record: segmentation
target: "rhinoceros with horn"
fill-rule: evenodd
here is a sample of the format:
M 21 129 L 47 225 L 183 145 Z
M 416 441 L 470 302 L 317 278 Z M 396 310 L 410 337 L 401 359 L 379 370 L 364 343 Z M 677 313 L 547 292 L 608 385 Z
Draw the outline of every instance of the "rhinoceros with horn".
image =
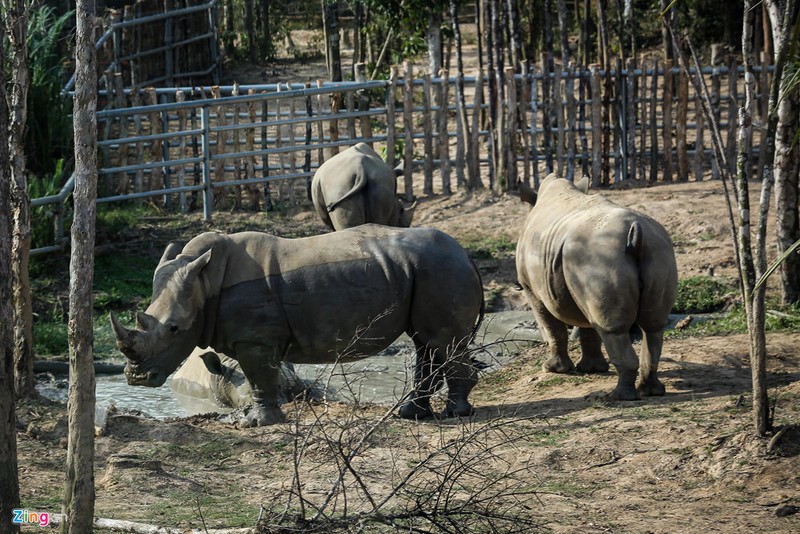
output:
M 442 416 L 461 416 L 472 413 L 468 395 L 478 379 L 466 349 L 484 312 L 483 290 L 479 275 L 467 254 L 453 238 L 435 229 L 401 229 L 373 224 L 313 237 L 286 239 L 252 231 L 227 235 L 209 232 L 192 239 L 178 254 L 168 249 L 155 271 L 152 302 L 145 312 L 137 313 L 136 329 L 126 329 L 112 313 L 111 318 L 119 349 L 127 356 L 126 375 L 129 384 L 158 387 L 196 347 L 209 347 L 238 361 L 253 390 L 253 408 L 244 415 L 243 424 L 264 425 L 285 421 L 277 397 L 281 362 L 324 363 L 362 358 L 383 350 L 403 332 L 410 334 L 416 347 L 415 387 L 399 410 L 402 418 L 422 418 L 432 415 L 430 396 L 446 380 L 449 396 Z
M 618 372 L 618 384 L 608 398 L 612 400 L 634 400 L 643 395 L 664 395 L 665 389 L 657 376 L 665 327 L 677 293 L 677 271 L 672 242 L 666 230 L 652 218 L 627 208 L 621 207 L 598 195 L 588 195 L 588 179 L 584 178 L 577 185 L 551 174 L 542 182 L 537 193 L 520 183 L 521 198 L 532 205 L 517 245 L 516 260 L 518 279 L 532 308 L 543 336 L 549 345 L 550 357 L 544 364 L 545 371 L 566 373 L 575 368 L 568 355 L 567 325 L 579 327 L 582 355 L 576 370 L 583 372 L 603 372 L 609 369 L 601 351 L 601 341 Z M 642 331 L 644 339 L 638 360 L 631 342 L 630 331 L 635 326 Z
M 396 197 L 396 171 L 386 164 L 370 146 L 364 143 L 358 143 L 324 162 L 315 173 L 311 186 L 312 203 L 323 222 L 332 230 L 340 230 L 368 223 L 372 223 L 398 227 L 410 227 L 416 204 L 406 207 L 401 200 Z

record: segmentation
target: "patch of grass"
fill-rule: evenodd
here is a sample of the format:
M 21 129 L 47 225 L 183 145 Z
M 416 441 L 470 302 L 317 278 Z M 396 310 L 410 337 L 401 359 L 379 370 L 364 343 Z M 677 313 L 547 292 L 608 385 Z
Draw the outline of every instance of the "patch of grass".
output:
M 112 309 L 116 311 L 139 306 L 144 298 L 148 298 L 152 291 L 152 279 L 157 260 L 144 255 L 129 253 L 102 254 L 96 258 L 94 279 L 95 297 L 94 308 L 103 315 Z
M 34 350 L 37 355 L 63 355 L 68 353 L 67 326 L 65 322 L 43 322 L 34 324 Z
M 516 249 L 516 242 L 504 236 L 495 239 L 491 238 L 483 238 L 475 240 L 465 240 L 462 245 L 473 259 L 498 259 L 513 256 Z
M 708 313 L 722 310 L 727 304 L 731 293 L 736 291 L 736 287 L 719 279 L 706 276 L 695 276 L 679 280 L 677 296 L 673 309 L 673 313 Z
M 685 332 L 691 335 L 707 336 L 747 333 L 747 324 L 745 311 L 742 305 L 737 305 L 722 317 L 698 322 L 690 326 Z M 785 307 L 776 302 L 768 301 L 766 305 L 765 330 L 769 332 L 776 332 L 785 331 L 792 332 L 800 329 L 800 305 L 796 305 Z M 669 331 L 668 336 L 682 334 Z
M 566 384 L 581 384 L 589 382 L 593 379 L 586 375 L 576 375 L 554 374 L 536 383 L 534 387 L 541 388 L 545 388 L 554 386 L 558 386 Z

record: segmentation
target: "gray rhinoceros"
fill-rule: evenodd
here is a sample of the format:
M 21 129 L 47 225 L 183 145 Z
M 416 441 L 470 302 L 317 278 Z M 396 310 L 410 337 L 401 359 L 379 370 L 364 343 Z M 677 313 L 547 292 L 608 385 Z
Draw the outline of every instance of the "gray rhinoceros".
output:
M 576 367 L 580 372 L 605 372 L 609 367 L 601 352 L 601 340 L 618 372 L 618 384 L 608 398 L 612 400 L 635 400 L 641 395 L 664 395 L 665 389 L 657 375 L 663 340 L 663 334 L 677 292 L 677 268 L 671 239 L 663 227 L 650 217 L 617 205 L 598 195 L 587 195 L 588 179 L 583 179 L 577 186 L 552 174 L 541 183 L 537 194 L 520 183 L 522 199 L 533 205 L 517 243 L 516 262 L 518 276 L 550 351 L 550 357 L 543 366 L 547 372 L 570 372 L 574 367 L 568 355 L 567 325 L 579 327 L 582 356 Z M 639 360 L 631 343 L 630 330 L 637 326 L 645 336 Z M 636 386 L 637 370 L 639 375 L 638 392 Z
M 364 143 L 358 143 L 324 162 L 315 173 L 311 187 L 312 202 L 319 216 L 328 227 L 334 230 L 340 230 L 368 223 L 372 223 L 398 227 L 410 227 L 415 206 L 406 207 L 396 196 L 396 171 L 385 163 L 371 147 Z
M 468 397 L 478 378 L 466 350 L 482 317 L 484 306 L 481 278 L 469 257 L 454 239 L 435 229 L 401 229 L 375 225 L 365 225 L 350 229 L 307 238 L 285 239 L 254 231 L 227 235 L 209 232 L 194 238 L 179 252 L 168 249 L 155 271 L 152 302 L 145 313 L 137 313 L 137 329 L 124 328 L 112 313 L 111 318 L 119 349 L 127 356 L 126 376 L 129 384 L 159 387 L 195 347 L 209 347 L 238 361 L 252 388 L 254 403 L 242 422 L 251 425 L 267 425 L 285 420 L 278 404 L 280 362 L 321 363 L 358 359 L 381 351 L 405 331 L 412 337 L 416 350 L 414 389 L 399 410 L 403 418 L 421 418 L 432 415 L 430 397 L 445 380 L 449 391 L 443 416 L 463 416 L 472 412 Z
M 188 398 L 195 398 L 202 402 L 209 401 L 221 407 L 232 408 L 240 408 L 252 404 L 252 390 L 238 362 L 227 356 L 207 349 L 196 348 L 173 375 L 169 385 L 174 392 Z M 306 386 L 295 373 L 292 365 L 287 362 L 281 365 L 279 380 L 278 400 L 281 405 L 298 396 L 305 394 L 307 390 Z

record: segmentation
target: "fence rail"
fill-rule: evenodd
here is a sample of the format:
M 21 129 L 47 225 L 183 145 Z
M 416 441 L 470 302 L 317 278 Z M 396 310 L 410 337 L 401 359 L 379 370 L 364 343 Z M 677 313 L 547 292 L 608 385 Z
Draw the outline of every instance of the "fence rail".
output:
M 533 67 L 523 74 L 505 73 L 503 106 L 495 110 L 487 103 L 488 77 L 480 76 L 464 78 L 466 106 L 463 111 L 456 98 L 455 77 L 415 77 L 409 67 L 401 80 L 396 67 L 389 81 L 156 89 L 110 87 L 99 94 L 106 108 L 98 113 L 100 174 L 98 203 L 157 197 L 165 206 L 185 211 L 202 207 L 205 218 L 210 219 L 215 205 L 255 210 L 306 202 L 311 178 L 320 164 L 344 147 L 363 141 L 378 145 L 391 165 L 404 158 L 408 167 L 421 168 L 423 193 L 446 193 L 465 187 L 469 153 L 474 153 L 480 176 L 494 186 L 501 180 L 512 186 L 517 179 L 536 185 L 545 174 L 553 171 L 568 178 L 588 174 L 596 187 L 628 180 L 663 181 L 717 178 L 720 170 L 711 156 L 709 132 L 688 78 L 675 68 L 664 69 L 654 60 L 606 71 L 593 67 L 571 67 L 547 73 Z M 734 62 L 700 71 L 711 92 L 713 109 L 723 131 L 728 131 L 726 148 L 731 154 L 735 144 L 735 120 L 742 94 L 741 71 Z M 761 67 L 757 73 L 762 85 L 755 106 L 756 118 L 767 95 L 769 68 Z M 750 144 L 756 164 L 763 153 L 763 130 L 757 127 Z M 503 131 L 494 137 L 488 123 L 493 112 L 505 118 Z M 402 192 L 410 200 L 415 191 L 414 174 L 406 172 Z M 500 170 L 495 163 L 503 150 L 510 164 Z M 64 202 L 62 196 L 36 202 Z M 63 234 L 56 236 L 56 246 L 64 243 Z

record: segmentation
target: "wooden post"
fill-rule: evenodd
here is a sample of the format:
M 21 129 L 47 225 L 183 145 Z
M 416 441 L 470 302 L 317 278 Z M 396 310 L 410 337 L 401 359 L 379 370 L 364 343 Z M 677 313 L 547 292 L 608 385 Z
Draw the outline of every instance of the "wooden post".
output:
M 181 133 L 187 130 L 187 112 L 185 108 L 177 110 L 178 120 L 178 129 Z M 178 159 L 183 159 L 187 157 L 187 144 L 185 135 L 179 136 Z M 177 179 L 178 187 L 183 187 L 186 185 L 185 172 L 185 165 L 179 165 L 177 171 Z M 179 194 L 179 204 L 181 213 L 188 213 L 188 206 L 185 191 Z M 176 93 L 176 102 L 186 102 L 186 93 L 179 89 Z
M 579 91 L 578 94 L 578 134 L 580 142 L 581 166 L 581 172 L 582 176 L 589 176 L 589 153 L 588 140 L 586 126 L 587 91 L 589 86 L 585 60 L 578 65 L 577 75 Z M 586 5 L 588 11 L 588 2 Z
M 423 76 L 423 119 L 424 151 L 424 175 L 423 192 L 428 195 L 433 194 L 433 131 L 431 115 L 431 74 L 426 72 Z
M 676 120 L 676 142 L 678 165 L 678 181 L 684 181 L 688 180 L 688 171 L 687 132 L 688 102 L 688 79 L 681 71 L 678 81 L 678 106 Z
M 761 123 L 757 128 L 755 124 L 753 130 L 759 131 L 758 171 L 757 176 L 761 179 L 761 169 L 764 169 L 767 156 L 768 143 L 767 140 L 767 128 L 770 87 L 768 69 L 771 54 L 767 51 L 762 51 L 760 55 L 761 63 L 761 70 L 759 78 L 760 91 L 756 97 L 758 101 L 757 108 Z
M 225 180 L 225 160 L 221 158 L 213 161 L 213 180 L 217 182 L 221 182 Z M 218 131 L 215 137 L 216 143 L 216 155 L 221 156 L 227 153 L 227 134 L 223 131 Z M 225 126 L 227 123 L 224 107 L 218 104 L 214 109 L 216 116 L 216 126 Z M 212 98 L 217 99 L 221 97 L 221 90 L 219 86 L 211 86 Z
M 519 134 L 522 144 L 520 151 L 522 156 L 523 176 L 522 180 L 526 185 L 530 185 L 530 142 L 531 122 L 527 120 L 527 112 L 531 98 L 531 92 L 530 85 L 532 77 L 530 73 L 531 69 L 531 63 L 527 61 L 522 64 L 521 88 L 517 108 L 517 114 L 522 123 L 515 126 L 519 129 Z M 525 126 L 526 124 L 530 125 L 526 130 Z M 516 184 L 511 185 L 516 188 Z
M 242 186 L 237 183 L 234 187 L 234 207 L 239 211 L 242 207 Z M 233 159 L 233 179 L 237 182 L 241 180 L 241 160 L 238 156 Z M 240 130 L 236 129 L 231 131 L 233 138 L 233 151 L 237 154 L 241 152 L 240 139 Z M 239 126 L 239 121 L 240 105 L 235 103 L 232 107 L 232 122 L 234 126 Z M 239 96 L 240 91 L 238 82 L 234 82 L 232 90 L 232 96 Z
M 592 128 L 592 187 L 598 187 L 603 183 L 602 168 L 603 127 L 602 114 L 603 110 L 601 88 L 600 71 L 597 65 L 590 66 L 590 80 Z
M 626 83 L 626 133 L 627 139 L 623 140 L 627 145 L 626 153 L 627 155 L 627 178 L 634 180 L 638 179 L 637 172 L 638 168 L 638 164 L 636 144 L 636 127 L 638 114 L 636 103 L 636 75 L 635 71 L 637 66 L 635 58 L 632 57 L 627 59 L 626 68 L 627 72 Z
M 729 167 L 728 171 L 732 177 L 735 175 L 736 163 L 735 161 L 738 117 L 738 68 L 735 56 L 731 56 L 728 67 L 728 72 L 727 129 L 728 132 L 726 150 L 727 159 Z
M 355 108 L 355 96 L 352 90 L 347 90 L 346 100 L 347 112 L 348 116 L 346 120 L 348 135 L 351 145 L 354 144 L 357 137 L 356 132 L 356 121 L 354 116 Z
M 649 181 L 654 182 L 658 181 L 658 171 L 659 169 L 658 160 L 659 147 L 657 129 L 657 111 L 658 94 L 659 62 L 657 58 L 653 62 L 653 67 L 651 80 L 650 101 L 649 109 L 650 113 L 649 125 L 650 129 L 650 164 Z
M 442 186 L 442 194 L 447 195 L 452 194 L 450 179 L 451 161 L 450 163 L 448 126 L 449 118 L 449 97 L 448 93 L 449 85 L 449 71 L 443 68 L 440 73 L 440 81 L 437 92 L 439 105 L 438 106 L 438 123 L 437 121 L 438 139 L 439 167 Z M 462 182 L 463 180 L 463 165 L 459 165 L 462 170 Z M 463 153 L 462 157 L 459 161 L 463 161 Z M 462 152 L 463 150 L 463 141 L 462 143 Z
M 411 202 L 414 198 L 412 177 L 414 148 L 413 131 L 413 69 L 411 61 L 406 60 L 404 64 L 404 73 L 405 77 L 404 84 L 404 185 L 405 196 L 407 201 Z
M 320 120 L 317 122 L 318 142 L 321 145 L 326 142 L 324 134 L 324 122 Z M 321 117 L 324 109 L 323 100 L 323 94 L 319 93 L 317 96 L 318 113 Z M 324 152 L 324 148 L 319 148 L 318 153 L 318 162 L 320 166 L 325 161 Z M 324 84 L 324 80 L 318 79 L 316 83 L 320 89 Z
M 339 139 L 339 129 L 337 116 L 341 106 L 341 93 L 331 93 L 331 119 L 329 122 L 329 134 L 331 143 L 336 143 Z M 339 147 L 334 145 L 330 149 L 330 153 L 331 157 L 339 153 Z
M 557 129 L 556 140 L 557 173 L 559 177 L 564 177 L 565 137 L 565 126 L 562 83 L 563 71 L 563 67 L 555 66 L 553 85 L 552 88 L 553 106 L 556 118 Z
M 648 117 L 647 110 L 647 90 L 648 86 L 647 81 L 647 62 L 645 57 L 639 61 L 641 76 L 637 81 L 638 89 L 638 98 L 639 102 L 637 114 L 639 118 L 639 136 L 640 142 L 636 152 L 636 159 L 638 167 L 637 175 L 640 180 L 645 180 L 647 176 L 646 170 L 647 160 L 646 156 L 647 152 L 647 137 L 649 132 L 646 126 Z
M 722 51 L 722 45 L 718 44 L 712 44 L 711 64 L 712 68 L 711 81 L 711 100 L 712 112 L 717 128 L 721 129 L 720 124 L 721 114 L 721 110 L 720 106 L 721 98 L 720 59 Z M 720 179 L 720 171 L 718 162 L 716 157 L 711 157 L 711 169 L 712 179 L 716 180 Z
M 622 132 L 627 128 L 627 124 L 623 125 L 625 118 L 623 111 L 624 106 L 628 104 L 626 99 L 623 103 L 624 95 L 623 66 L 621 58 L 617 58 L 615 64 L 614 89 L 615 97 L 611 106 L 612 114 L 611 124 L 613 129 L 614 165 L 614 171 L 613 182 L 617 182 L 626 178 L 626 166 L 627 147 L 625 137 Z
M 474 102 L 472 112 L 472 127 L 470 131 L 470 139 L 467 148 L 468 174 L 468 182 L 471 188 L 483 188 L 483 183 L 480 174 L 480 149 L 479 138 L 481 126 L 480 122 L 483 92 L 483 73 L 479 70 L 475 80 Z
M 554 171 L 552 137 L 552 114 L 553 92 L 550 90 L 553 84 L 550 79 L 551 73 L 547 66 L 552 64 L 549 54 L 543 51 L 542 56 L 543 73 L 542 80 L 542 118 L 543 142 L 545 154 L 545 177 Z
M 662 106 L 662 114 L 663 128 L 662 133 L 663 155 L 663 181 L 670 182 L 673 180 L 673 162 L 672 149 L 673 119 L 672 115 L 673 103 L 673 84 L 672 61 L 666 60 L 664 67 L 664 72 Z
M 313 117 L 313 98 L 308 94 L 305 98 L 306 116 L 309 120 L 305 123 L 305 143 L 306 149 L 304 153 L 303 173 L 310 173 L 311 169 L 312 152 L 311 148 L 312 144 L 313 124 L 310 119 Z M 311 201 L 311 191 L 312 177 L 308 175 L 305 180 L 306 184 L 307 201 Z M 310 89 L 312 84 L 306 83 L 304 88 Z
M 361 136 L 363 138 L 370 139 L 372 136 L 372 130 L 371 121 L 369 116 L 361 116 L 359 120 L 360 124 Z M 369 98 L 365 90 L 361 89 L 358 93 L 358 111 L 364 113 L 369 111 Z M 358 63 L 354 66 L 355 78 L 356 82 L 366 82 L 366 74 L 365 69 L 366 67 L 364 63 Z M 373 148 L 374 143 L 370 141 L 368 145 Z
M 282 130 L 280 123 L 283 118 L 282 103 L 282 99 L 275 99 L 275 148 L 279 149 L 283 147 Z M 278 180 L 276 186 L 278 191 L 279 201 L 282 206 L 286 206 L 288 193 L 285 188 L 291 189 L 287 180 Z M 284 152 L 278 152 L 277 156 L 278 162 L 278 175 L 284 175 L 288 166 Z M 277 87 L 277 93 L 282 92 L 282 86 L 278 82 Z M 331 135 L 333 135 L 333 125 L 331 128 Z M 336 131 L 338 137 L 338 125 Z
M 506 169 L 503 169 L 506 179 L 504 190 L 508 190 L 516 187 L 517 175 L 517 138 L 518 126 L 517 122 L 518 104 L 518 93 L 515 75 L 515 68 L 512 66 L 507 66 L 504 71 L 506 88 L 507 112 L 505 143 L 500 145 L 505 149 L 506 159 L 505 157 Z
M 702 95 L 696 94 L 694 96 L 695 120 L 696 124 L 695 133 L 695 150 L 693 162 L 693 172 L 696 181 L 703 181 L 704 154 L 704 145 L 703 141 L 704 137 L 704 115 L 701 102 Z M 697 74 L 702 76 L 702 72 Z
M 531 86 L 530 100 L 531 118 L 529 122 L 530 126 L 530 141 L 533 179 L 534 189 L 538 188 L 539 183 L 538 142 L 539 137 L 538 134 L 539 129 L 538 126 L 539 121 L 538 104 L 539 95 L 538 90 L 538 84 L 535 65 L 530 70 Z
M 144 188 L 143 172 L 141 168 L 135 171 L 134 186 L 134 191 L 138 193 L 142 192 Z M 138 137 L 143 135 L 141 117 L 140 113 L 135 113 L 133 117 L 134 121 L 134 130 L 133 134 Z M 135 161 L 138 162 L 144 161 L 144 143 L 140 141 L 135 143 Z M 138 87 L 131 87 L 131 103 L 133 107 L 139 107 L 141 103 L 140 93 Z M 137 199 L 134 201 L 138 206 L 142 203 L 141 199 Z
M 567 165 L 566 178 L 572 182 L 575 177 L 576 139 L 576 104 L 574 91 L 575 89 L 575 62 L 571 59 L 566 72 L 565 85 L 566 97 L 567 119 L 566 131 L 567 139 Z
M 297 115 L 296 102 L 296 98 L 289 98 L 289 118 L 291 122 L 283 127 L 290 147 L 294 148 L 296 144 L 295 141 L 295 125 L 294 120 Z M 291 206 L 297 205 L 296 191 L 295 189 L 297 180 L 293 178 L 286 181 L 289 188 L 289 195 Z M 297 173 L 297 151 L 292 151 L 287 157 L 289 165 L 289 172 L 293 175 Z M 286 88 L 291 91 L 291 88 L 287 82 Z M 352 91 L 348 94 L 352 95 Z
M 262 164 L 262 175 L 265 180 L 263 188 L 265 207 L 265 211 L 269 212 L 274 210 L 274 205 L 272 201 L 271 187 L 268 179 L 270 175 L 270 167 L 268 154 L 264 153 L 261 158 Z M 262 100 L 261 111 L 261 123 L 262 123 L 260 135 L 261 139 L 261 150 L 265 151 L 269 148 L 268 139 L 268 129 L 267 125 L 269 120 L 269 111 L 268 100 Z M 322 139 L 322 133 L 320 130 L 320 136 Z
M 254 101 L 251 101 L 246 104 L 248 118 L 251 126 L 245 130 L 246 138 L 246 151 L 252 153 L 255 149 L 255 128 L 254 124 L 258 122 L 256 111 L 256 105 Z M 256 211 L 260 211 L 260 195 L 258 186 L 254 183 L 250 183 L 245 186 L 250 202 L 250 209 Z M 255 172 L 255 158 L 252 154 L 245 157 L 245 177 L 248 181 L 256 179 Z M 248 89 L 248 95 L 252 95 L 256 94 L 255 89 Z
M 389 82 L 386 90 L 387 132 L 386 161 L 393 169 L 396 165 L 396 132 L 395 128 L 396 118 L 395 106 L 396 98 L 396 85 L 398 77 L 398 69 L 396 65 L 393 65 L 390 70 Z

